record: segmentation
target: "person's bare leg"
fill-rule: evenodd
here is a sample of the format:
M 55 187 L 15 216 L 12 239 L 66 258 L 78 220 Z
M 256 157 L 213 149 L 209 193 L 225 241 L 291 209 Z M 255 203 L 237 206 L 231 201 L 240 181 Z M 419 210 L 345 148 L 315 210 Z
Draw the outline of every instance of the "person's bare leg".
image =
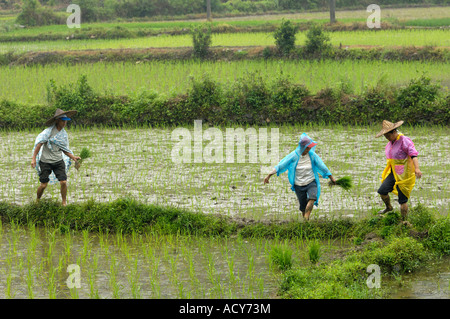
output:
M 382 199 L 385 204 L 386 208 L 385 209 L 378 212 L 378 214 L 384 214 L 388 212 L 393 210 L 393 208 L 390 202 L 390 198 L 389 195 L 382 195 L 380 194 L 381 199 Z
M 67 182 L 65 181 L 60 181 L 61 190 L 62 204 L 64 206 L 66 206 L 67 188 Z
M 37 193 L 37 197 L 36 201 L 38 202 L 41 198 L 43 194 L 43 193 L 46 188 L 48 184 L 49 183 L 41 183 L 39 187 L 38 188 Z
M 310 215 L 313 209 L 314 204 L 315 200 L 314 199 L 310 199 L 307 204 L 304 215 L 302 216 L 306 219 L 304 220 L 309 220 Z

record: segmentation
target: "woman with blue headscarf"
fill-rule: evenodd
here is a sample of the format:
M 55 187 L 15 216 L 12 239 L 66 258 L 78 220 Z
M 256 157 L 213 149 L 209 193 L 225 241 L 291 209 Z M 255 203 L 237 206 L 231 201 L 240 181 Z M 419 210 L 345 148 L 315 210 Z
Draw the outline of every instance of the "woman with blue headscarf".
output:
M 304 132 L 300 138 L 297 148 L 281 160 L 274 170 L 267 175 L 264 180 L 264 184 L 268 183 L 271 176 L 275 174 L 278 176 L 288 170 L 288 180 L 292 186 L 291 190 L 295 191 L 299 201 L 300 209 L 305 220 L 309 220 L 310 215 L 314 205 L 318 206 L 321 188 L 320 187 L 319 174 L 324 178 L 329 178 L 334 185 L 336 182 L 331 173 L 320 157 L 315 152 L 316 143 Z

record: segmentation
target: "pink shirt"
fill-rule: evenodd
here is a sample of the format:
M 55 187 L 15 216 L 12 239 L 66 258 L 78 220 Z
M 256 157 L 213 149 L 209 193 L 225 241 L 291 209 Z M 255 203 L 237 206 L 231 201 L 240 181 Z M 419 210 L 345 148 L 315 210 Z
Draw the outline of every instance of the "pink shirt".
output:
M 418 156 L 418 152 L 415 148 L 414 144 L 411 139 L 403 135 L 400 135 L 399 138 L 392 142 L 390 140 L 387 144 L 385 148 L 386 159 L 397 159 L 401 160 L 403 159 L 407 159 L 408 156 L 412 157 L 414 156 Z

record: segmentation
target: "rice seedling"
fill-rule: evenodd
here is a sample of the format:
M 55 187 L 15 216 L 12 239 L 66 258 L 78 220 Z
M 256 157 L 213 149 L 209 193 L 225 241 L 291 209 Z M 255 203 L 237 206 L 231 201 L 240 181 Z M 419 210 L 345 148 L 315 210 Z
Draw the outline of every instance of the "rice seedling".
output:
M 110 260 L 109 282 L 110 287 L 112 291 L 112 295 L 114 299 L 120 299 L 121 295 L 121 291 L 123 287 L 118 281 L 117 275 L 117 271 L 116 258 L 112 254 Z
M 34 288 L 34 271 L 29 267 L 27 271 L 26 279 L 27 289 L 27 293 L 28 299 L 33 299 L 34 297 L 33 286 Z
M 87 147 L 83 147 L 80 153 L 80 157 L 82 158 L 77 161 L 75 161 L 75 167 L 78 171 L 81 166 L 81 165 L 85 159 L 90 158 L 92 156 L 91 152 Z
M 57 271 L 57 269 L 53 269 L 49 270 L 47 277 L 47 282 L 48 298 L 51 299 L 56 299 L 57 293 L 56 281 L 55 274 Z
M 311 240 L 308 246 L 308 253 L 309 261 L 313 264 L 317 264 L 320 259 L 321 255 L 321 246 L 319 242 L 315 240 L 312 241 Z
M 139 283 L 140 273 L 139 275 L 138 261 L 137 257 L 135 257 L 133 266 L 132 267 L 130 273 L 129 271 L 128 279 L 131 290 L 132 298 L 136 299 L 140 299 L 141 298 L 140 289 L 141 291 L 141 286 Z
M 274 246 L 270 251 L 270 258 L 271 262 L 277 266 L 281 271 L 289 270 L 292 266 L 292 251 L 289 247 L 285 246 Z

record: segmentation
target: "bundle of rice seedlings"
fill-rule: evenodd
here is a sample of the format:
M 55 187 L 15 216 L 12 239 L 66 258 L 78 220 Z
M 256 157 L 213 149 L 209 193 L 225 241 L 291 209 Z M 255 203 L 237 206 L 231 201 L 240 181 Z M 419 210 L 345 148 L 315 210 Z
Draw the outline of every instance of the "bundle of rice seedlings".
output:
M 75 162 L 75 168 L 78 170 L 80 167 L 83 161 L 84 160 L 92 156 L 90 150 L 85 147 L 83 147 L 80 154 L 81 159 Z
M 82 149 L 80 155 L 81 159 L 83 160 L 88 158 L 91 157 L 91 153 L 90 150 L 85 147 L 83 148 Z
M 347 191 L 351 189 L 353 187 L 353 183 L 351 177 L 347 176 L 345 176 L 341 178 L 336 180 L 336 184 L 333 184 L 330 180 L 329 184 L 330 186 L 334 186 L 335 185 L 339 186 L 345 190 Z

